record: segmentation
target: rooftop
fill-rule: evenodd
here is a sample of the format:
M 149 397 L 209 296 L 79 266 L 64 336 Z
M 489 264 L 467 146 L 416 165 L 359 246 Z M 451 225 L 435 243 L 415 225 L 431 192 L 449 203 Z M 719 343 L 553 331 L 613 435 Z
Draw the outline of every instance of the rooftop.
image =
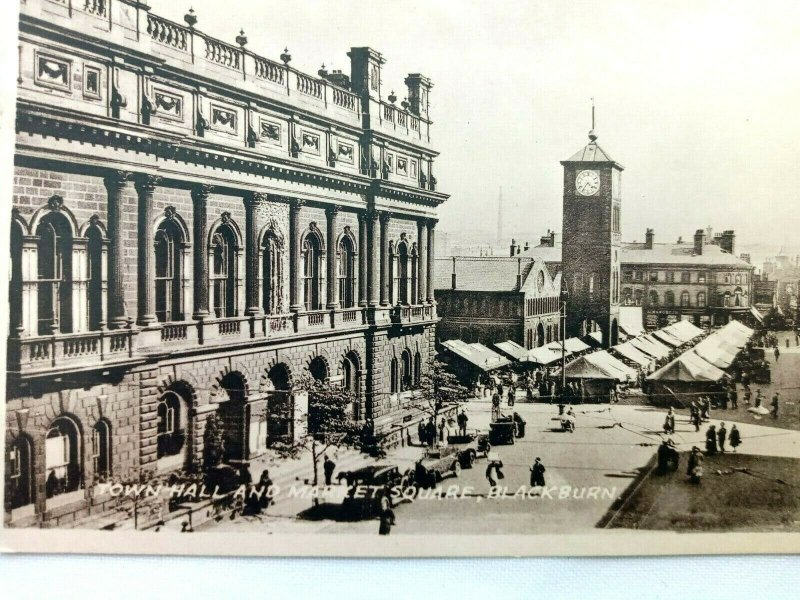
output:
M 464 291 L 474 291 L 515 292 L 520 290 L 516 275 L 521 274 L 520 281 L 524 283 L 535 262 L 533 257 L 461 257 L 439 258 L 435 260 L 434 277 L 434 289 L 452 289 L 453 260 L 457 261 L 455 268 L 457 284 L 456 289 Z

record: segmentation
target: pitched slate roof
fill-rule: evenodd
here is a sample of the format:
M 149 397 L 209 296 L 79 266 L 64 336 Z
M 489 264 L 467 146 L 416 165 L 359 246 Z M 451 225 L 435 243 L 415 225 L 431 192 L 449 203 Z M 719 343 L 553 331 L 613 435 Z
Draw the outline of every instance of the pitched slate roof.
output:
M 521 281 L 524 283 L 534 264 L 534 259 L 530 257 L 451 257 L 447 258 L 436 259 L 434 263 L 434 287 L 438 290 L 452 289 L 453 260 L 455 259 L 456 289 L 464 291 L 481 291 L 514 292 L 519 290 L 517 275 L 521 273 Z
M 570 157 L 566 162 L 615 162 L 595 141 L 591 141 L 590 143 Z
M 654 243 L 652 249 L 646 248 L 644 243 L 623 243 L 621 260 L 622 264 L 647 264 L 726 265 L 734 267 L 753 268 L 749 264 L 737 257 L 726 252 L 716 244 L 705 244 L 701 255 L 695 254 L 693 243 Z

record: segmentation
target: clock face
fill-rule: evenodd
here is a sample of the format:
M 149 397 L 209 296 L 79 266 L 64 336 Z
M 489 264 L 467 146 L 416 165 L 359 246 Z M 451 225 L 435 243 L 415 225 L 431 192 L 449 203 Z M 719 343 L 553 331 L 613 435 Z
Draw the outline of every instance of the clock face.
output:
M 576 189 L 578 193 L 584 196 L 591 196 L 596 194 L 600 187 L 600 179 L 598 171 L 590 170 L 583 170 L 578 173 L 576 179 Z
M 545 277 L 543 272 L 539 271 L 537 279 L 537 288 L 538 292 L 542 292 L 545 282 Z

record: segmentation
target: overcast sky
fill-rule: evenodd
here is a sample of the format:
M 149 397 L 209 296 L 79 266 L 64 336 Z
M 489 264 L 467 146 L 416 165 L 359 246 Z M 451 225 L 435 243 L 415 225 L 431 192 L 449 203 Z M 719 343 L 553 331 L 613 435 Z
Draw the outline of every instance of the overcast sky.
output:
M 598 143 L 627 169 L 623 175 L 623 238 L 642 240 L 645 227 L 654 227 L 658 241 L 690 236 L 698 227 L 734 228 L 739 241 L 796 244 L 800 219 L 798 215 L 800 119 L 800 8 L 797 2 L 708 1 L 636 2 L 599 1 L 477 1 L 339 0 L 329 2 L 226 0 L 149 0 L 155 13 L 180 21 L 191 3 L 199 16 L 198 29 L 231 42 L 243 26 L 253 51 L 275 59 L 287 45 L 297 68 L 314 74 L 321 64 L 349 72 L 348 47 L 370 45 L 384 54 L 383 90 L 405 96 L 403 78 L 408 72 L 423 72 L 435 82 L 431 98 L 434 145 L 441 152 L 435 170 L 441 189 L 453 196 L 441 210 L 442 229 L 495 232 L 498 188 L 503 186 L 506 207 L 505 230 L 540 231 L 561 226 L 562 169 L 559 163 L 585 144 L 590 123 L 590 97 L 596 97 Z

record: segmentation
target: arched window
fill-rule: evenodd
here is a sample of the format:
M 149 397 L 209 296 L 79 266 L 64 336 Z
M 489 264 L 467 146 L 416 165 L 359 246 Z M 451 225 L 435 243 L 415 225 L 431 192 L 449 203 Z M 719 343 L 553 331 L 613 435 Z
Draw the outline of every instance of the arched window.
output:
M 648 295 L 649 299 L 649 305 L 653 307 L 654 307 L 658 306 L 659 302 L 659 298 L 658 293 L 656 290 L 650 290 Z
M 403 391 L 411 389 L 413 381 L 412 366 L 412 359 L 411 354 L 408 350 L 404 350 L 401 355 L 402 367 L 402 375 L 400 385 L 400 390 Z
M 101 419 L 95 425 L 92 432 L 92 451 L 93 471 L 95 475 L 104 478 L 111 475 L 111 431 L 110 424 L 105 419 Z
M 537 326 L 537 346 L 540 347 L 545 344 L 545 334 L 543 325 L 540 322 Z
M 588 293 L 593 295 L 594 291 L 595 277 L 594 273 L 589 274 L 588 285 Z
M 706 296 L 705 292 L 698 292 L 697 297 L 697 306 L 702 307 L 706 306 Z
M 67 333 L 72 332 L 72 232 L 66 217 L 58 212 L 53 212 L 43 217 L 36 230 L 37 242 L 38 299 L 38 334 L 49 335 L 60 332 Z
M 349 236 L 344 235 L 339 245 L 338 275 L 339 293 L 339 299 L 342 308 L 350 308 L 356 305 L 356 293 L 355 286 L 356 280 L 355 249 L 352 241 Z
M 683 307 L 689 307 L 690 305 L 690 295 L 688 291 L 684 291 L 681 293 L 680 300 L 680 306 Z
M 316 357 L 309 363 L 309 371 L 312 377 L 316 380 L 322 382 L 326 381 L 329 376 L 327 364 L 325 362 L 321 357 Z
M 19 222 L 12 220 L 10 230 L 10 263 L 9 299 L 10 333 L 12 336 L 16 336 L 23 326 L 22 303 L 23 277 L 22 273 L 23 231 Z
M 422 371 L 422 360 L 421 353 L 417 352 L 414 358 L 414 385 L 418 387 L 421 385 Z
M 222 223 L 211 236 L 210 255 L 210 279 L 211 305 L 214 316 L 218 318 L 235 317 L 238 313 L 238 256 L 239 250 L 238 239 L 235 229 L 228 223 Z
M 168 390 L 160 398 L 157 409 L 157 427 L 156 431 L 157 441 L 157 459 L 173 457 L 179 457 L 175 460 L 170 460 L 170 465 L 178 467 L 182 465 L 185 449 L 186 436 L 185 409 L 185 401 L 179 394 L 172 390 Z
M 103 235 L 98 226 L 94 225 L 87 230 L 88 246 L 88 272 L 89 276 L 88 289 L 88 321 L 90 330 L 99 330 L 104 323 L 103 296 Z
M 306 236 L 302 246 L 303 282 L 304 298 L 305 310 L 309 311 L 322 309 L 322 244 L 321 240 L 315 232 L 311 231 Z
M 60 417 L 54 420 L 46 435 L 45 444 L 45 466 L 46 470 L 45 481 L 46 497 L 50 498 L 60 494 L 71 492 L 80 488 L 82 482 L 81 443 L 81 436 L 77 425 L 70 417 Z
M 673 291 L 669 291 L 665 292 L 665 306 L 669 307 L 673 307 L 675 304 L 675 296 Z
M 156 288 L 155 293 L 156 315 L 159 322 L 166 322 L 183 320 L 182 301 L 182 255 L 183 233 L 179 225 L 172 219 L 165 219 L 159 226 L 155 235 L 155 280 Z
M 33 446 L 29 437 L 21 435 L 12 442 L 9 452 L 7 464 L 8 478 L 8 487 L 6 491 L 6 497 L 11 509 L 22 507 L 34 502 L 36 493 L 34 482 Z
M 390 393 L 394 394 L 399 391 L 399 364 L 397 358 L 393 357 L 390 363 Z
M 734 292 L 734 306 L 739 307 L 743 305 L 742 296 L 743 292 L 742 288 L 738 287 L 737 287 Z
M 740 285 L 742 282 L 742 277 L 740 273 L 737 273 L 735 276 L 735 284 Z
M 264 237 L 262 247 L 262 301 L 265 314 L 279 314 L 283 312 L 283 244 L 274 229 L 269 229 Z
M 581 292 L 583 289 L 583 275 L 580 273 L 576 273 L 573 278 L 573 292 Z
M 289 369 L 284 363 L 278 363 L 269 370 L 267 375 L 272 389 L 269 392 L 267 403 L 268 418 L 267 423 L 267 446 L 276 443 L 286 442 L 292 436 L 293 420 L 293 409 L 291 397 L 291 377 Z

